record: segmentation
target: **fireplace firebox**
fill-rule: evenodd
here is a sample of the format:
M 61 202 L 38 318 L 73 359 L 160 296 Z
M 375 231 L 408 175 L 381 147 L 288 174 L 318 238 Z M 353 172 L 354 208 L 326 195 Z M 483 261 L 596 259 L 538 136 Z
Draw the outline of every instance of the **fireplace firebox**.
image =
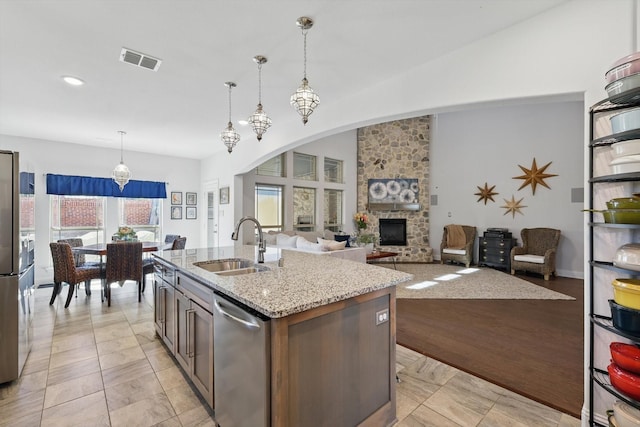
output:
M 407 242 L 406 237 L 406 218 L 393 218 L 387 219 L 379 218 L 380 246 L 406 246 Z

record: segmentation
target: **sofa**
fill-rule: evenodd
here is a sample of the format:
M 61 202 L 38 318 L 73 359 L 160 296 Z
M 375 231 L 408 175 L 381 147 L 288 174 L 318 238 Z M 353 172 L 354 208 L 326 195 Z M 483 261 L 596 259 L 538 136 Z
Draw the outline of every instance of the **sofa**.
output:
M 357 247 L 346 247 L 348 240 L 344 237 L 338 237 L 340 241 L 336 240 L 336 235 L 333 231 L 327 230 L 320 232 L 313 231 L 309 232 L 289 230 L 277 232 L 271 231 L 263 235 L 267 246 L 283 249 L 301 251 L 312 253 L 319 255 L 328 256 L 360 262 L 366 263 L 366 252 L 365 248 Z

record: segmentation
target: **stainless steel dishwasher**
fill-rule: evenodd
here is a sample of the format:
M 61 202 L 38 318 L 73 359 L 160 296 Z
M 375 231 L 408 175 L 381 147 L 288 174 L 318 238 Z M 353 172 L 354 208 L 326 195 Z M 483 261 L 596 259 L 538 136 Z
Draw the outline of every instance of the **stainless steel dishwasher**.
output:
M 215 419 L 220 427 L 257 427 L 270 425 L 270 325 L 268 317 L 222 294 L 214 293 L 214 393 Z

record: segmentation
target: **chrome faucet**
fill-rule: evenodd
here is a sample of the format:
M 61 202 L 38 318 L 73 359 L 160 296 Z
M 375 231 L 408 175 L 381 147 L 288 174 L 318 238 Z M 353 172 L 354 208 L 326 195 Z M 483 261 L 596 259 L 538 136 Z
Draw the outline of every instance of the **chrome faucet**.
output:
M 257 227 L 258 231 L 259 238 L 258 247 L 258 263 L 264 263 L 264 254 L 266 250 L 266 242 L 265 242 L 261 225 L 257 219 L 253 217 L 249 216 L 245 216 L 239 220 L 231 237 L 232 240 L 238 240 L 239 230 L 242 223 L 246 221 L 251 221 L 255 223 Z

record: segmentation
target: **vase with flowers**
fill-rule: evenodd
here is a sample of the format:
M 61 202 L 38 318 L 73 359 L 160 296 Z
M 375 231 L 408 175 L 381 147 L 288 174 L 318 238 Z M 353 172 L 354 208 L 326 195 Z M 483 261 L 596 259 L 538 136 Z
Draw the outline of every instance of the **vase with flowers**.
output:
M 367 253 L 372 253 L 375 241 L 375 235 L 371 233 L 366 233 L 365 230 L 367 229 L 369 222 L 369 218 L 367 214 L 359 212 L 354 215 L 354 220 L 356 224 L 358 231 L 356 239 L 357 246 L 365 247 Z
M 354 215 L 354 220 L 358 229 L 358 231 L 365 230 L 367 227 L 369 223 L 369 219 L 367 214 L 359 212 Z
M 114 240 L 131 241 L 137 241 L 137 235 L 135 231 L 130 227 L 124 226 L 118 228 L 118 232 L 117 232 L 113 235 L 114 239 Z

